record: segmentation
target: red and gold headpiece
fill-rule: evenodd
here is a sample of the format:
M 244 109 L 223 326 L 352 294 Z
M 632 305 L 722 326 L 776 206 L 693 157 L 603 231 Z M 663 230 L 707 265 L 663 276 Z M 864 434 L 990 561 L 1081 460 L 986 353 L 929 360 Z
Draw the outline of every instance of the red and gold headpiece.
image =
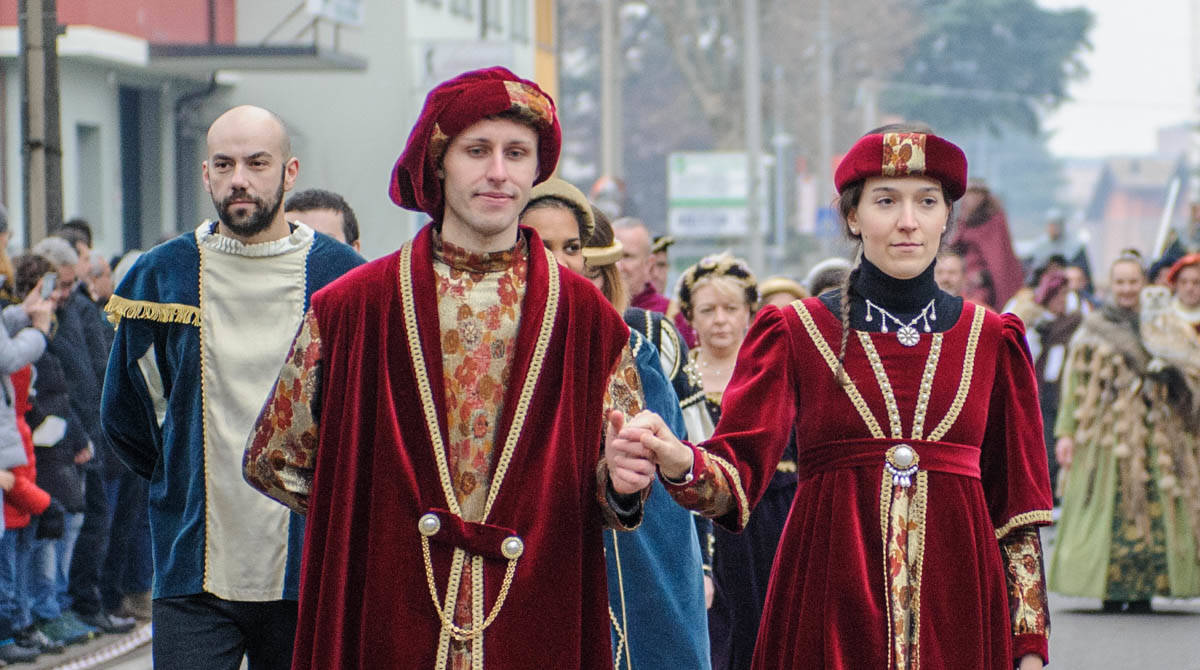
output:
M 521 79 L 502 66 L 464 73 L 435 87 L 427 96 L 420 115 L 410 134 L 404 151 L 395 164 L 388 192 L 394 202 L 404 208 L 424 212 L 440 222 L 443 211 L 442 183 L 436 174 L 440 161 L 451 139 L 473 124 L 487 117 L 513 110 L 536 120 L 538 135 L 538 183 L 552 175 L 556 167 L 561 147 L 561 131 L 553 99 L 532 81 Z
M 952 200 L 957 200 L 965 193 L 967 184 L 967 163 L 965 155 L 958 146 L 933 134 L 913 132 L 887 132 L 867 135 L 858 140 L 840 162 L 835 173 L 835 184 L 839 193 L 850 184 L 871 177 L 925 176 L 938 180 L 947 190 Z

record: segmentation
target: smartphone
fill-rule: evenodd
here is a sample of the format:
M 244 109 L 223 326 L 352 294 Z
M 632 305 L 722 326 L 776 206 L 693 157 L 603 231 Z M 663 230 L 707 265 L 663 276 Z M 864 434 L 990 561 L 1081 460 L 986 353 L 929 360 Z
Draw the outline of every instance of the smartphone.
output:
M 43 299 L 47 299 L 52 295 L 56 288 L 57 274 L 52 272 L 43 276 L 41 287 L 41 296 Z

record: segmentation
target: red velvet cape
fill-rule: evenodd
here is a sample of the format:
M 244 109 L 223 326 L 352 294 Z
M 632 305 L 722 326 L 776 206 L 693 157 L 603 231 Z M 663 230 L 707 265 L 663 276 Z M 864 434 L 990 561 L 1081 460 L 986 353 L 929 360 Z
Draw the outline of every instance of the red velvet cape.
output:
M 757 503 L 770 482 L 794 421 L 800 481 L 776 556 L 754 656 L 754 669 L 814 668 L 851 670 L 889 667 L 880 502 L 883 450 L 851 467 L 825 468 L 822 463 L 845 458 L 853 448 L 874 440 L 814 344 L 795 309 L 766 306 L 760 312 L 741 347 L 735 371 L 723 398 L 723 412 L 713 438 L 703 446 L 736 467 L 750 505 Z M 924 670 L 1011 670 L 1014 654 L 1045 653 L 1045 637 L 1011 634 L 1005 574 L 995 531 L 1032 513 L 1041 523 L 1049 522 L 1050 491 L 1035 380 L 1018 318 L 987 312 L 983 318 L 969 388 L 962 411 L 941 441 L 883 440 L 874 442 L 913 444 L 924 462 L 954 459 L 966 449 L 978 449 L 968 475 L 930 469 L 920 604 L 920 667 Z M 905 434 L 909 434 L 931 336 L 924 334 L 916 347 L 902 347 L 894 333 L 870 333 L 891 382 Z M 945 334 L 926 414 L 926 435 L 948 413 L 958 388 L 972 319 L 979 307 L 966 302 L 958 323 Z M 886 433 L 889 420 L 883 397 L 859 339 L 852 333 L 847 343 L 846 371 Z M 804 300 L 817 328 L 836 355 L 841 323 L 817 298 Z M 715 520 L 737 531 L 743 507 Z
M 320 438 L 304 548 L 294 668 L 434 668 L 441 625 L 428 589 L 417 522 L 426 511 L 447 508 L 408 350 L 399 279 L 402 251 L 361 267 L 313 296 L 322 347 Z M 485 634 L 485 668 L 611 668 L 602 515 L 596 496 L 596 471 L 601 449 L 603 392 L 629 335 L 620 317 L 589 282 L 551 263 L 535 233 L 522 227 L 532 253 L 516 347 L 515 369 L 497 431 L 497 454 L 513 422 L 517 396 L 533 360 L 545 309 L 557 309 L 538 381 L 505 480 L 485 526 L 445 522 L 437 540 L 430 543 L 439 597 L 445 597 L 453 545 L 480 547 L 513 531 L 526 543 L 506 603 Z M 439 327 L 430 226 L 413 240 L 411 279 L 419 335 L 443 436 L 446 430 Z M 493 546 L 485 562 L 484 612 L 493 609 L 507 564 Z M 556 301 L 549 293 L 550 271 L 558 274 L 561 293 Z

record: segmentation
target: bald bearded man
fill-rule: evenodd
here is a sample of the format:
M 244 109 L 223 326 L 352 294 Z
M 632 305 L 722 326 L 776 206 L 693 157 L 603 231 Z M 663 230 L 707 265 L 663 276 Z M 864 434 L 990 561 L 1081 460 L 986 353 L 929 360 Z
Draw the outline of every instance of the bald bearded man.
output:
M 247 656 L 251 670 L 290 668 L 304 520 L 257 494 L 241 478 L 241 453 L 259 409 L 269 393 L 314 292 L 363 261 L 350 247 L 283 218 L 283 195 L 294 185 L 299 169 L 282 119 L 266 109 L 241 105 L 222 114 L 209 129 L 202 176 L 219 217 L 140 256 L 105 308 L 118 324 L 101 402 L 102 425 L 121 461 L 150 482 L 150 515 L 155 573 L 153 615 L 153 664 L 158 669 L 196 668 L 237 670 Z

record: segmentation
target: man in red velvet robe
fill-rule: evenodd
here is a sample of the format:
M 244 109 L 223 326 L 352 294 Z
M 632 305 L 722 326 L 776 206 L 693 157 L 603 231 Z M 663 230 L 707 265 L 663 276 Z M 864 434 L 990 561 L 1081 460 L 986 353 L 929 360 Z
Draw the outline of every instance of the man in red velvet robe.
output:
M 364 266 L 317 295 L 248 445 L 244 465 L 248 482 L 308 516 L 294 668 L 611 668 L 602 526 L 636 527 L 654 467 L 637 452 L 603 452 L 604 407 L 636 408 L 643 403 L 623 321 L 587 279 L 560 270 L 535 233 L 516 224 L 533 184 L 554 172 L 561 136 L 552 101 L 534 84 L 495 67 L 462 75 L 433 89 L 393 173 L 390 196 L 401 206 L 426 212 L 434 221 L 396 253 Z

